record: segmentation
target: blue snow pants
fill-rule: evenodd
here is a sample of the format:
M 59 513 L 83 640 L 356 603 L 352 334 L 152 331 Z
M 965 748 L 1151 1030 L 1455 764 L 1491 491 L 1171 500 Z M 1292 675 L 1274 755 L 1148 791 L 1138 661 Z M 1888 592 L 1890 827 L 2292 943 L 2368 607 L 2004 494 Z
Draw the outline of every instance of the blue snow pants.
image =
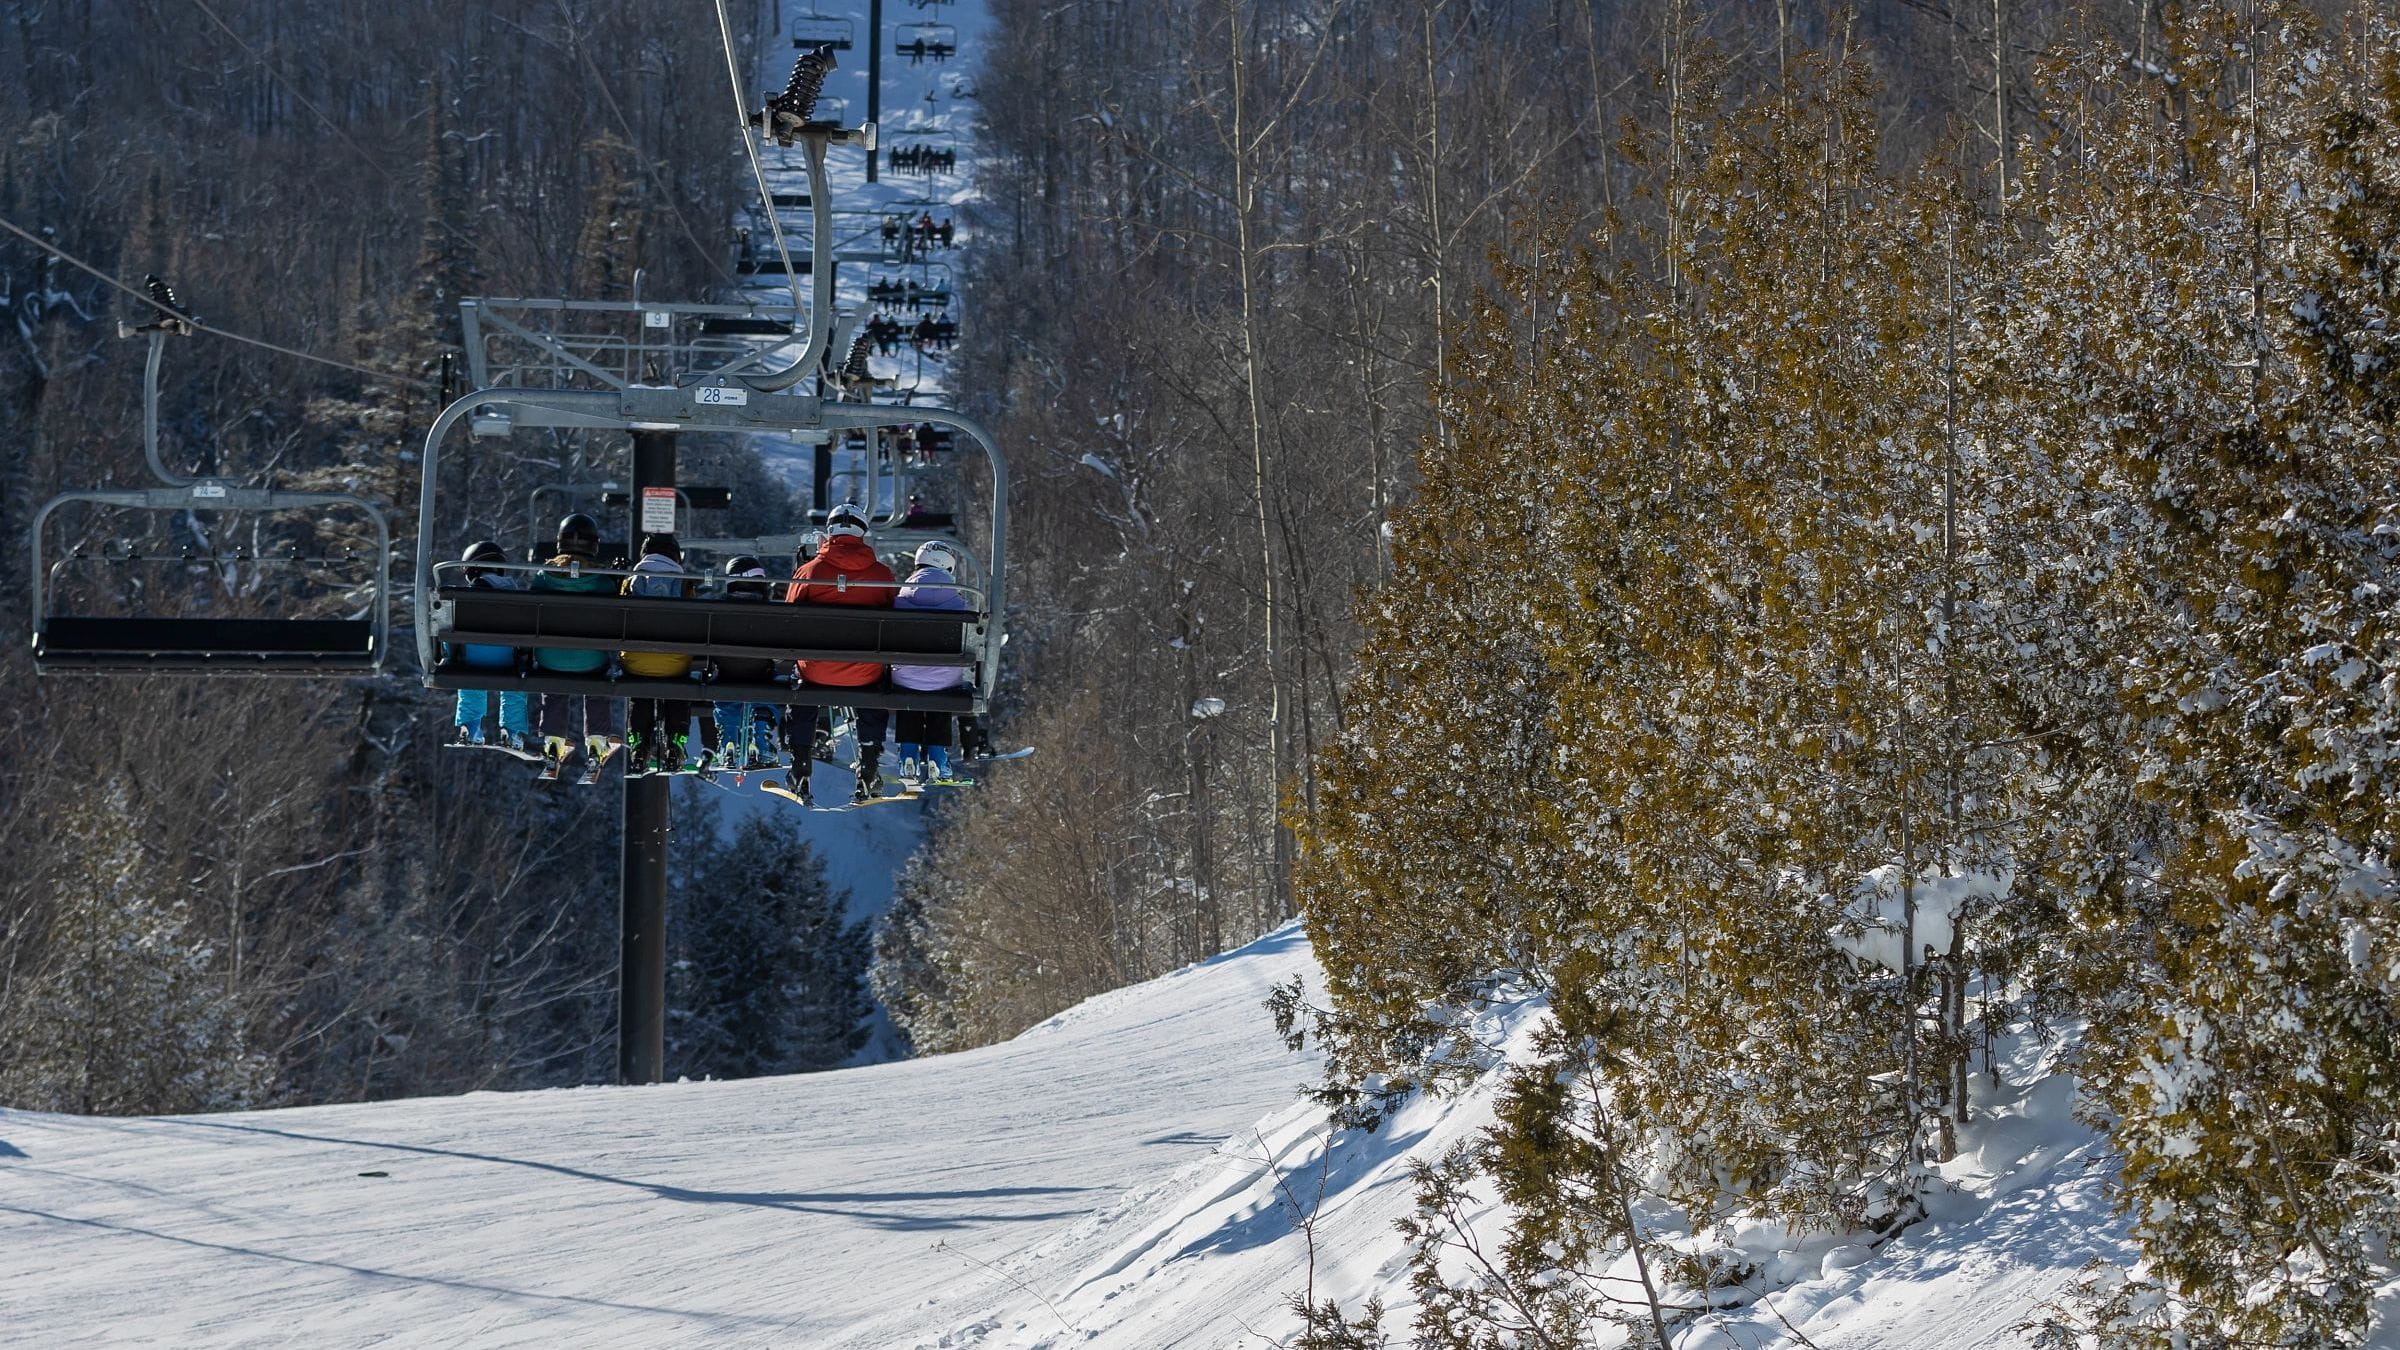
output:
M 736 764 L 774 760 L 776 756 L 778 729 L 776 705 L 732 702 L 713 703 L 713 718 L 723 752 Z M 747 718 L 747 736 L 743 735 L 745 714 Z
M 503 691 L 498 694 L 501 730 L 526 736 L 531 733 L 530 694 L 523 692 Z M 488 690 L 461 690 L 457 692 L 455 721 L 458 725 L 475 727 L 480 731 L 488 712 Z

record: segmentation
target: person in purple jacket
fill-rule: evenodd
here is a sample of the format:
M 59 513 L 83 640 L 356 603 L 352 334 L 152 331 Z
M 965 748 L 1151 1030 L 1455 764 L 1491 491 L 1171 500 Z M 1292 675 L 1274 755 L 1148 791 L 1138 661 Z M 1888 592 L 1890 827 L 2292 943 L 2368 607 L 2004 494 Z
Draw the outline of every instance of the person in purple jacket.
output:
M 949 544 L 931 540 L 919 547 L 914 556 L 914 568 L 895 597 L 894 608 L 929 610 L 963 610 L 969 607 L 957 588 L 958 555 Z M 953 782 L 949 756 L 953 713 L 903 709 L 895 715 L 895 740 L 899 743 L 904 765 L 913 759 L 919 781 Z M 953 690 L 964 683 L 968 675 L 964 668 L 893 665 L 889 674 L 895 688 L 925 692 Z M 969 747 L 982 743 L 979 727 L 969 733 Z

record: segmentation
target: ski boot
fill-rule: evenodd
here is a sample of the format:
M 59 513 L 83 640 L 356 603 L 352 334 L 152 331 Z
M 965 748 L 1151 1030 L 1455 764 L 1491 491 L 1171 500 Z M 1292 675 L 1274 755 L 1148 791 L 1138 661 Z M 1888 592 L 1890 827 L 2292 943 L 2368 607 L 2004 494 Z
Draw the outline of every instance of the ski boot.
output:
M 960 721 L 960 739 L 962 756 L 970 764 L 990 759 L 993 755 L 993 749 L 987 735 L 975 719 L 963 716 Z
M 581 781 L 584 786 L 598 783 L 605 764 L 623 746 L 623 742 L 600 736 L 587 737 L 587 753 L 588 763 Z
M 883 785 L 879 770 L 881 747 L 878 743 L 862 744 L 855 769 L 856 777 L 853 802 L 864 803 L 881 797 Z
M 565 765 L 573 753 L 573 744 L 568 738 L 560 736 L 548 736 L 543 741 L 543 766 L 539 775 L 540 781 L 557 781 L 561 776 Z
M 464 723 L 459 723 L 454 726 L 453 734 L 448 744 L 457 747 L 479 747 L 485 744 L 480 728 Z
M 532 753 L 528 746 L 526 734 L 520 732 L 504 731 L 499 742 L 499 747 L 510 753 L 522 756 Z

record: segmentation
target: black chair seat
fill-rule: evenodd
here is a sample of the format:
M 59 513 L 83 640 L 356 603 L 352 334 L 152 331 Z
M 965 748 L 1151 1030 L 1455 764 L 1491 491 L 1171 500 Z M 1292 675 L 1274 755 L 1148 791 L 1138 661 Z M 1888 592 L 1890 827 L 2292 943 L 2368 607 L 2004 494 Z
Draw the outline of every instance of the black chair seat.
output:
M 345 669 L 372 670 L 378 663 L 373 622 L 363 620 L 271 619 L 112 618 L 56 616 L 46 619 L 34 647 L 35 666 L 45 673 L 139 673 L 155 670 L 220 669 L 228 673 L 315 673 Z
M 611 651 L 630 650 L 698 656 L 969 667 L 979 659 L 968 647 L 968 630 L 982 620 L 972 611 L 912 610 L 862 606 L 690 600 L 591 593 L 443 587 L 438 590 L 433 637 L 448 643 Z

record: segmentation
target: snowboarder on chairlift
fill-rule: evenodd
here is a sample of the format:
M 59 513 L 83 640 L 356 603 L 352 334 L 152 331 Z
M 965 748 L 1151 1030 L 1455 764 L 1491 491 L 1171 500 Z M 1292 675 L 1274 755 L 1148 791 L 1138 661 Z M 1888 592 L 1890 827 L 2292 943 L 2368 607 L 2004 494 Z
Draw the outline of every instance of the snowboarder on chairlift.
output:
M 470 587 L 497 590 L 523 590 L 524 580 L 509 573 L 471 566 L 477 563 L 507 563 L 507 554 L 497 542 L 482 539 L 468 546 L 462 556 Z M 514 754 L 527 754 L 531 727 L 529 694 L 520 690 L 499 692 L 500 745 Z M 454 744 L 485 745 L 484 728 L 490 701 L 487 691 L 463 689 L 456 696 Z M 461 644 L 453 650 L 457 664 L 471 669 L 517 671 L 520 653 L 513 647 L 491 644 Z
M 596 779 L 599 767 L 624 743 L 617 730 L 614 699 L 607 696 L 543 693 L 539 701 L 538 720 L 550 777 L 554 777 L 577 748 L 577 715 L 580 711 L 581 745 L 589 757 L 587 780 Z M 609 590 L 609 578 L 580 571 L 598 565 L 599 537 L 598 525 L 588 514 L 572 513 L 559 522 L 550 570 L 534 574 L 531 590 L 597 594 Z M 538 669 L 554 673 L 597 677 L 605 674 L 609 661 L 608 652 L 590 649 L 536 648 L 533 661 Z
M 867 542 L 868 518 L 861 506 L 846 502 L 830 510 L 815 555 L 799 562 L 785 596 L 787 603 L 890 607 L 894 602 L 897 577 L 875 555 Z M 889 720 L 888 709 L 862 707 L 855 709 L 854 724 L 857 749 L 855 799 L 862 802 L 881 795 L 880 758 Z M 861 690 L 883 683 L 886 671 L 881 663 L 804 660 L 795 663 L 798 682 L 805 686 Z M 820 710 L 814 706 L 792 705 L 783 730 L 794 761 L 791 789 L 805 801 L 810 761 Z
M 711 709 L 719 746 L 714 766 L 747 773 L 775 766 L 776 716 L 773 704 L 718 701 Z M 721 568 L 727 580 L 724 597 L 731 603 L 769 603 L 771 588 L 763 562 L 747 554 L 729 558 Z M 769 684 L 776 678 L 772 660 L 761 657 L 713 657 L 714 679 L 730 683 Z M 805 778 L 805 767 L 796 772 L 795 778 Z

